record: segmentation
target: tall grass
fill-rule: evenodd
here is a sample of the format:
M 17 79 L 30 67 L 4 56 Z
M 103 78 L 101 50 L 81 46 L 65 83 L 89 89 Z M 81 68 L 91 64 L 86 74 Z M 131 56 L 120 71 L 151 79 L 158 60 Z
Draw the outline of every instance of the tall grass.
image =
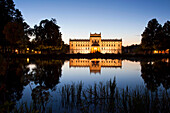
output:
M 97 84 L 98 83 L 94 83 L 93 87 L 91 84 L 89 87 L 83 87 L 83 83 L 81 82 L 80 82 L 76 85 L 75 83 L 69 84 L 63 86 L 58 90 L 62 93 L 61 94 L 58 98 L 60 98 L 60 104 L 61 109 L 64 109 L 64 112 L 89 112 L 102 113 L 106 112 L 117 113 L 169 113 L 170 111 L 170 94 L 165 90 L 160 91 L 152 92 L 147 89 L 142 87 L 138 87 L 135 89 L 129 89 L 129 87 L 123 88 L 125 89 L 120 89 L 116 87 L 116 82 L 114 77 L 114 79 L 106 82 L 106 83 L 100 82 Z M 32 107 L 28 108 L 26 104 L 24 104 L 19 107 L 19 108 L 14 110 L 14 112 L 32 112 L 34 113 L 39 111 L 32 108 L 34 107 Z M 52 107 L 46 111 L 47 112 L 52 112 Z
M 94 83 L 93 87 L 91 86 L 82 90 L 82 83 L 78 84 L 77 86 L 74 84 L 70 85 L 71 87 L 70 93 L 72 93 L 70 98 L 73 99 L 68 102 L 69 101 L 64 101 L 66 106 L 71 104 L 69 103 L 76 103 L 76 106 L 72 106 L 72 109 L 76 109 L 82 112 L 106 112 L 125 113 L 169 113 L 170 111 L 170 107 L 169 109 L 170 103 L 170 96 L 166 90 L 160 91 L 152 92 L 147 89 L 143 87 L 136 87 L 136 89 L 131 90 L 127 87 L 121 90 L 116 87 L 116 82 L 114 77 L 114 80 L 109 81 L 104 84 L 103 82 L 99 82 L 98 84 Z M 73 93 L 76 88 L 77 92 L 77 94 Z M 66 88 L 65 91 L 67 91 Z

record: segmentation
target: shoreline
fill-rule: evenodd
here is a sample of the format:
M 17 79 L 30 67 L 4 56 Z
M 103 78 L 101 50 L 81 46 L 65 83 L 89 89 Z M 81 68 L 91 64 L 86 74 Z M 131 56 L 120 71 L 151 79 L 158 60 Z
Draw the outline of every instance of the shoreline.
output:
M 170 58 L 170 54 L 150 54 L 152 55 L 148 54 L 147 55 L 141 54 L 103 54 L 98 53 L 94 54 L 3 54 L 1 55 L 7 58 L 29 58 L 27 57 L 32 58 L 46 58 L 51 59 L 49 58 L 56 59 L 63 59 L 78 58 L 78 59 L 83 58 L 91 59 L 94 58 L 111 59 L 124 59 L 131 58 L 135 58 L 139 59 L 138 58 L 142 59 L 145 58 L 143 59 L 148 58 Z

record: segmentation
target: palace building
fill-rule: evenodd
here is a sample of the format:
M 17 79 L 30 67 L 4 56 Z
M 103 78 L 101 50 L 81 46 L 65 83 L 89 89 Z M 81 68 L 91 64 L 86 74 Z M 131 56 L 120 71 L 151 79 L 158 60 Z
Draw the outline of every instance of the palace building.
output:
M 71 54 L 84 53 L 84 54 L 91 53 L 99 52 L 102 53 L 112 53 L 116 54 L 120 53 L 121 55 L 122 51 L 122 39 L 101 39 L 101 33 L 99 34 L 91 34 L 90 32 L 90 39 L 70 39 L 69 43 L 70 47 L 70 52 Z
M 105 68 L 121 68 L 122 66 L 122 60 L 120 59 L 70 59 L 69 66 L 72 67 L 89 67 L 90 69 L 90 73 L 101 73 L 101 69 L 102 67 Z

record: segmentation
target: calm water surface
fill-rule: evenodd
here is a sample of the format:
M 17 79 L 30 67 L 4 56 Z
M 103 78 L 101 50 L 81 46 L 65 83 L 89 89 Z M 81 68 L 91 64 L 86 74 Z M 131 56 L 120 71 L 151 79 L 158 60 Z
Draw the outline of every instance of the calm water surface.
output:
M 9 77 L 9 79 L 4 79 L 4 81 L 1 81 L 1 87 L 4 83 L 8 89 L 8 92 L 3 94 L 7 97 L 1 100 L 1 104 L 2 103 L 7 100 L 10 101 L 16 101 L 18 106 L 24 102 L 30 104 L 36 101 L 37 103 L 41 100 L 40 97 L 44 96 L 44 102 L 46 101 L 47 105 L 51 105 L 55 108 L 56 105 L 53 103 L 59 104 L 59 101 L 57 99 L 58 95 L 61 95 L 61 87 L 66 84 L 73 84 L 73 83 L 77 84 L 81 82 L 83 83 L 83 88 L 87 88 L 90 85 L 95 85 L 93 84 L 101 82 L 105 83 L 111 79 L 116 78 L 116 86 L 120 90 L 128 86 L 130 89 L 134 89 L 138 86 L 145 87 L 152 91 L 159 89 L 166 89 L 169 91 L 170 86 L 169 82 L 170 78 L 170 73 L 169 69 L 170 65 L 169 63 L 169 59 L 163 59 L 146 61 L 140 60 L 135 62 L 135 61 L 116 59 L 71 59 L 66 61 L 58 60 L 39 60 L 31 59 L 27 58 L 22 60 L 12 60 L 8 67 L 10 67 L 7 74 Z

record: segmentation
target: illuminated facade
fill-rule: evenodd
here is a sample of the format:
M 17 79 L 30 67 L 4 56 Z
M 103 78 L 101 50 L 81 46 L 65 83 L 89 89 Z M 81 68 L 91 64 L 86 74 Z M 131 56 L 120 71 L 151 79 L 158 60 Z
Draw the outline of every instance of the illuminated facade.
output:
M 93 53 L 97 52 L 104 53 L 113 53 L 115 54 L 122 53 L 122 39 L 101 39 L 101 33 L 99 34 L 91 34 L 90 32 L 90 39 L 70 39 L 69 43 L 70 47 L 70 52 L 71 54 L 82 53 L 86 54 L 89 53 Z
M 89 67 L 90 69 L 90 73 L 100 73 L 101 71 L 101 67 L 106 67 L 106 68 L 108 67 L 113 68 L 111 67 L 117 68 L 121 68 L 122 66 L 122 61 L 119 59 L 70 59 L 69 65 L 71 66 L 69 67 Z

